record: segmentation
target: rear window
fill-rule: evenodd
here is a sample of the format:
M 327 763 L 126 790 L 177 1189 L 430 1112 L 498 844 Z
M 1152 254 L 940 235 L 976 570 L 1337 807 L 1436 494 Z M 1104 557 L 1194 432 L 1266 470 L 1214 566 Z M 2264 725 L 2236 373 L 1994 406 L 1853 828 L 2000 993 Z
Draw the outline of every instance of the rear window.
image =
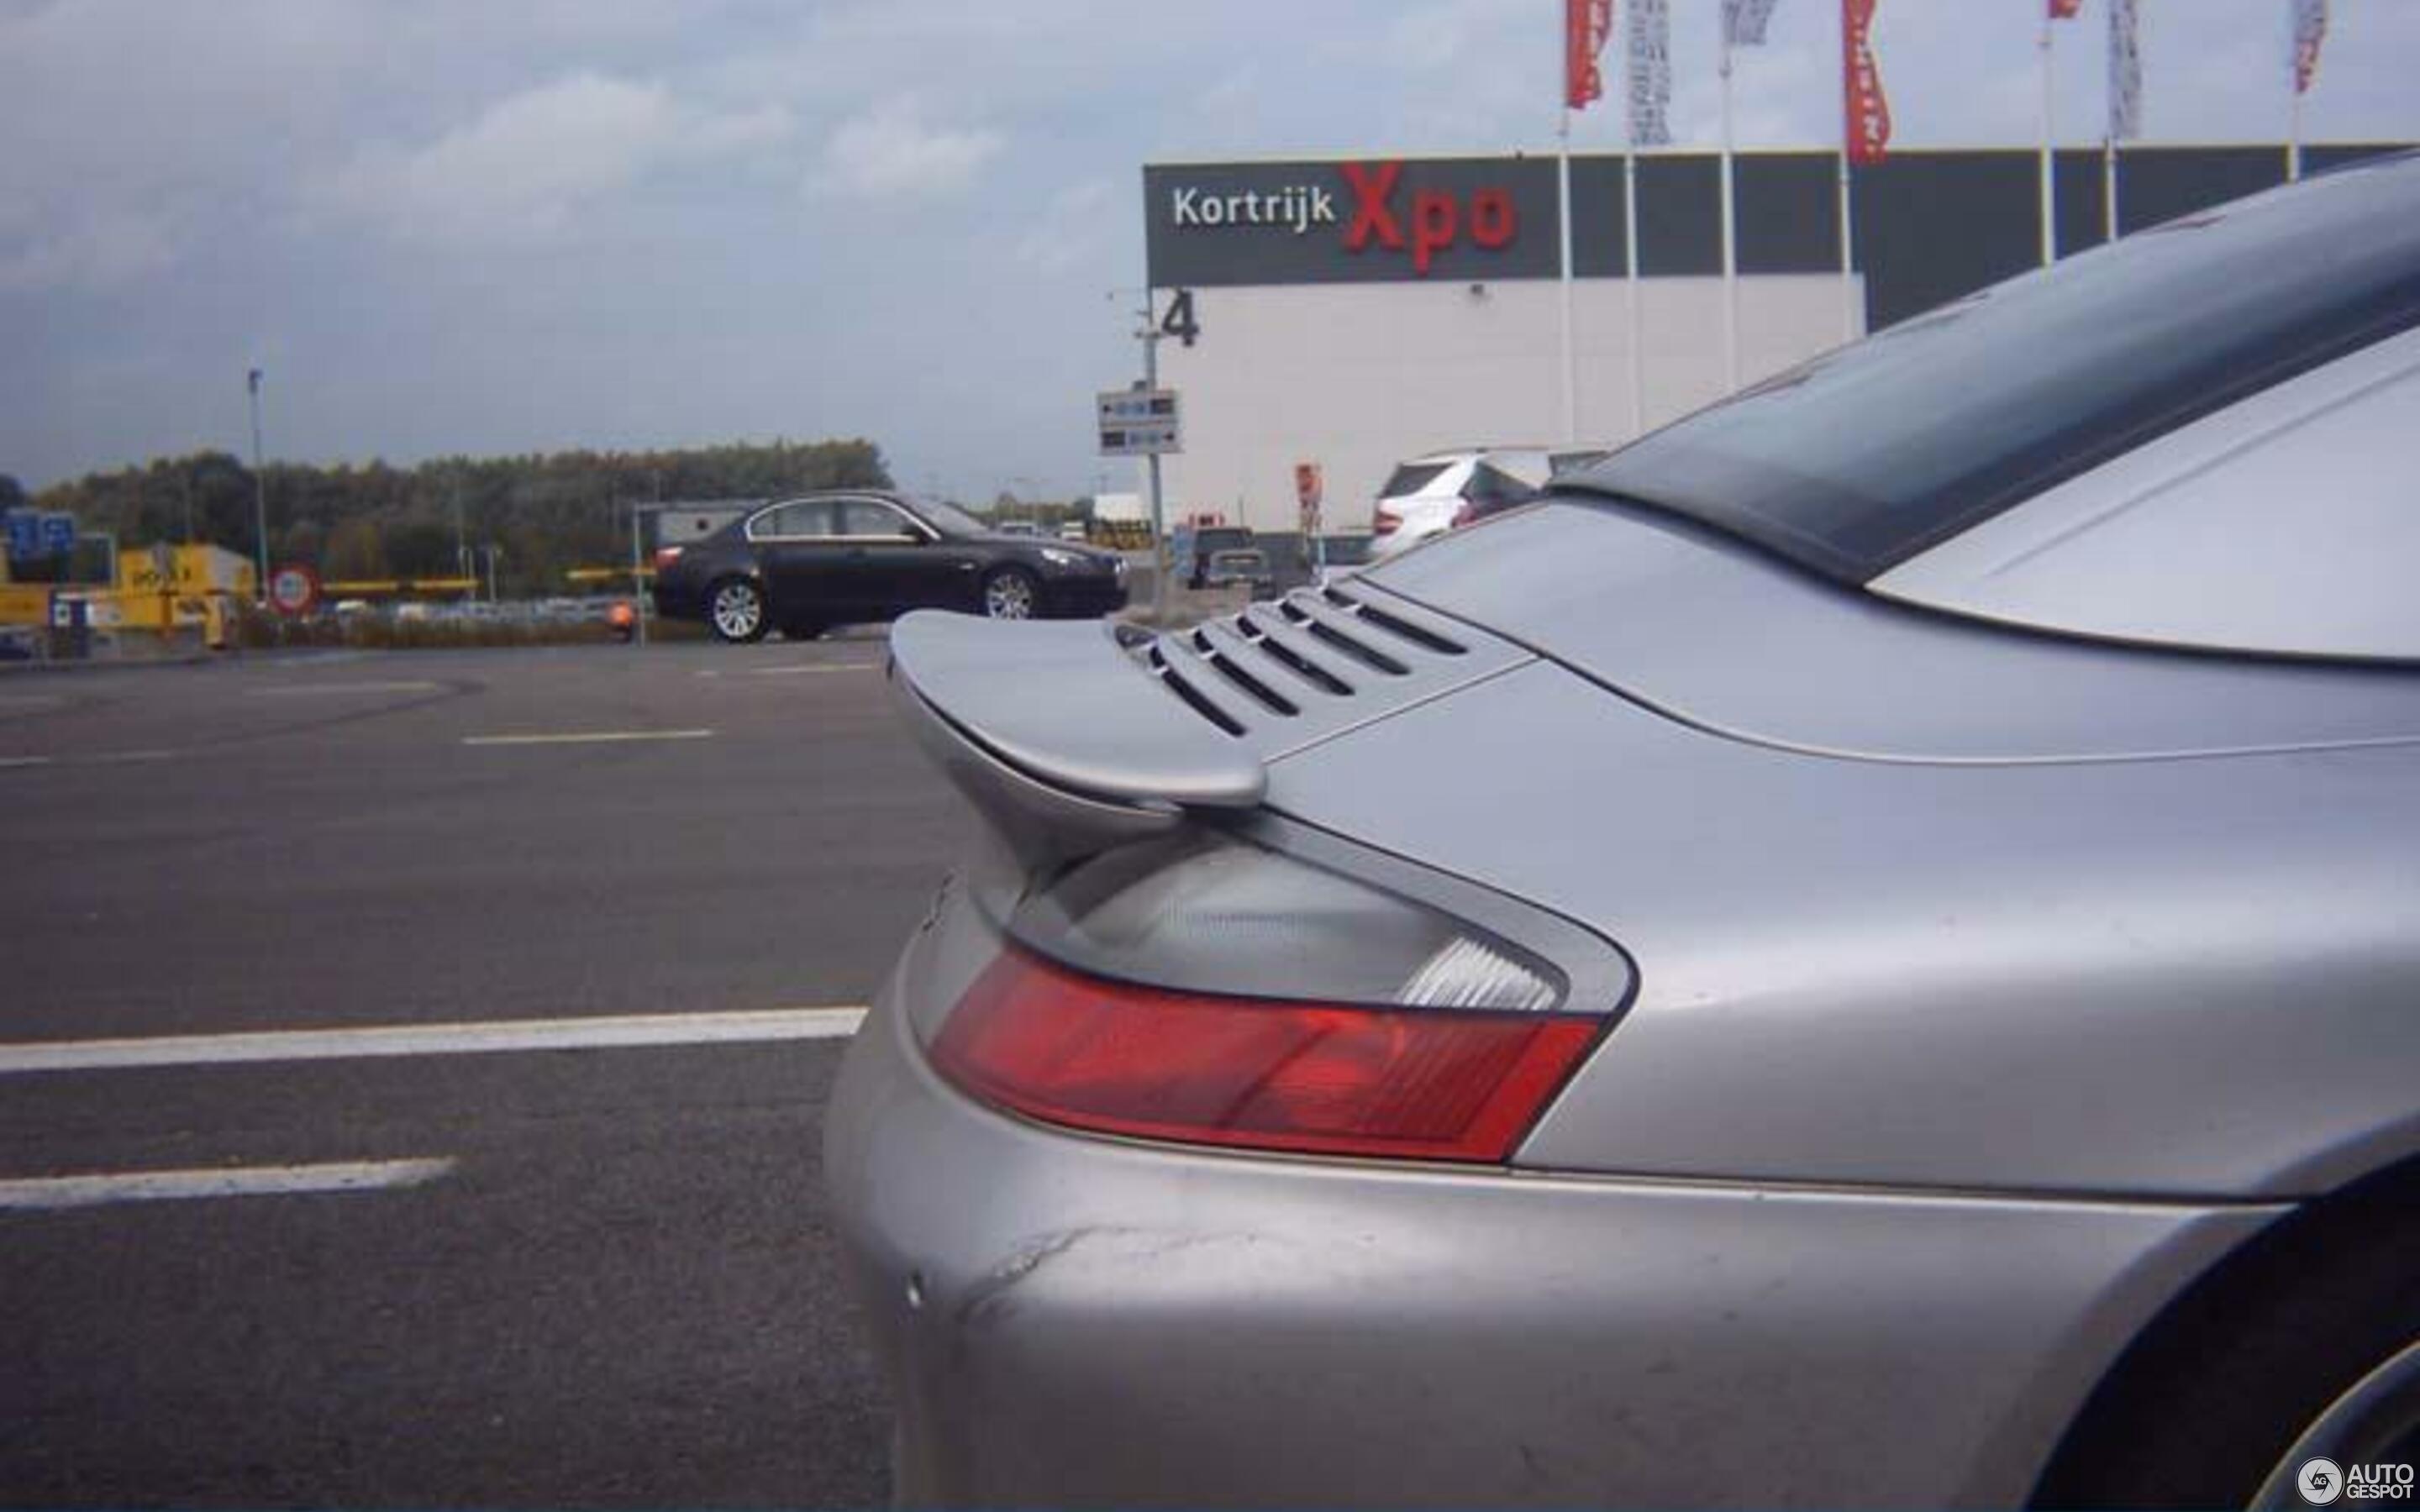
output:
M 2420 321 L 2420 158 L 2406 156 L 2347 170 L 2177 221 L 1993 288 L 1817 359 L 1643 439 L 1560 482 L 1682 514 L 1769 548 L 1828 575 L 1858 583 L 2033 494 L 2232 401 Z
M 1451 463 L 1419 463 L 1400 465 L 1392 472 L 1381 489 L 1381 498 L 1396 498 L 1418 494 L 1448 470 Z
M 829 536 L 835 533 L 834 501 L 817 500 L 785 503 L 761 512 L 749 520 L 746 532 L 751 540 L 795 539 Z

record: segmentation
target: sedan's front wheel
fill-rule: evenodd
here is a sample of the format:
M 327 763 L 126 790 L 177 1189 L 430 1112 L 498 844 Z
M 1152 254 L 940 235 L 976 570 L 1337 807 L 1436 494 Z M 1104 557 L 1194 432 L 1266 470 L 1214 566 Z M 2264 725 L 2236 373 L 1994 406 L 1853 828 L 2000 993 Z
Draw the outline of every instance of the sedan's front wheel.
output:
M 753 583 L 742 579 L 728 579 L 715 584 L 708 593 L 708 625 L 717 639 L 730 643 L 752 642 L 761 639 L 767 631 L 766 603 L 761 590 Z
M 1010 566 L 998 569 L 985 580 L 984 591 L 985 614 L 993 619 L 1022 620 L 1033 618 L 1038 609 L 1039 593 L 1036 579 L 1022 568 Z

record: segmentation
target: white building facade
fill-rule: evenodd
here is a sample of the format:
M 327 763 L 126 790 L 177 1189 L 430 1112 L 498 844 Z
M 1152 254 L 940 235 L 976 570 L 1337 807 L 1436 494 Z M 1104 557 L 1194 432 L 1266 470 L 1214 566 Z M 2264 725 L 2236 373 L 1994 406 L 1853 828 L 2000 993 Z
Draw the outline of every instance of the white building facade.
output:
M 1734 161 L 1734 293 L 1723 275 L 1720 161 L 1709 154 L 1575 157 L 1572 164 L 1574 424 L 1567 428 L 1558 164 L 1550 158 L 1351 159 L 1150 165 L 1144 169 L 1147 246 L 1161 384 L 1180 394 L 1185 449 L 1162 463 L 1168 518 L 1216 518 L 1278 533 L 1297 530 L 1296 467 L 1314 462 L 1326 478 L 1322 528 L 1329 533 L 1366 531 L 1378 488 L 1396 463 L 1430 451 L 1485 445 L 1609 446 L 1781 371 L 1827 348 L 2035 266 L 2040 255 L 2040 161 L 2028 151 L 1908 153 L 1854 171 L 1848 186 L 1852 255 L 1843 271 L 1840 160 L 1817 152 L 1743 153 Z M 2128 232 L 2282 180 L 2283 147 L 2130 149 L 2118 164 L 2118 224 Z M 2099 152 L 2061 152 L 2055 171 L 2056 237 L 2062 255 L 2105 239 L 2107 198 Z M 2381 148 L 2305 148 L 2313 169 Z M 1638 227 L 1634 249 L 1624 211 L 1635 197 Z

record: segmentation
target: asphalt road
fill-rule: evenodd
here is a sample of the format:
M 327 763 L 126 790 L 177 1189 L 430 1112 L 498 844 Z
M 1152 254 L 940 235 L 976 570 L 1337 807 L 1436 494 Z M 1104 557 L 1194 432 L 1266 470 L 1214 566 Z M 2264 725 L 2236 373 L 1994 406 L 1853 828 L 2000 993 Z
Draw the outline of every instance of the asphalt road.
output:
M 865 1003 L 945 871 L 969 820 L 890 718 L 875 641 L 263 657 L 203 666 L 0 676 L 0 1500 L 9 1504 L 861 1505 L 886 1495 L 884 1405 L 840 1283 L 818 1184 L 817 1133 L 839 1039 L 686 1040 L 736 1015 Z M 460 1052 L 479 1025 L 647 1014 L 653 1043 Z M 223 1063 L 230 1034 L 421 1026 L 425 1035 L 372 1057 L 272 1041 L 257 1060 Z M 170 1064 L 29 1070 L 26 1051 L 171 1038 Z

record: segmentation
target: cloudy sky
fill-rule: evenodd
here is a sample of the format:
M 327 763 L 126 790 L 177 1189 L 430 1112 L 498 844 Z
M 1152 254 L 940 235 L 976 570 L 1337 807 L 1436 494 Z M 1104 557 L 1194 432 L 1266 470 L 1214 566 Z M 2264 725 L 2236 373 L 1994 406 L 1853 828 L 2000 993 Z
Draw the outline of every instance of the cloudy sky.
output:
M 1561 0 L 0 0 L 0 468 L 31 485 L 206 445 L 248 450 L 244 369 L 263 366 L 270 454 L 325 461 L 863 434 L 880 442 L 902 482 L 973 498 L 1121 486 L 1124 468 L 1092 456 L 1091 393 L 1135 372 L 1126 307 L 1142 274 L 1139 166 L 1149 160 L 1552 149 Z M 2038 0 L 1881 0 L 1876 39 L 1901 147 L 2026 145 L 2036 134 Z M 2286 131 L 2285 0 L 2144 0 L 2147 139 L 2156 142 L 2278 140 Z M 2420 2 L 2335 0 L 2327 54 L 2304 118 L 2310 140 L 2420 138 Z M 1837 137 L 1838 7 L 1825 0 L 1779 0 L 1768 48 L 1742 55 L 1736 76 L 1742 146 L 1820 145 Z M 1683 145 L 1716 139 L 1715 0 L 1674 0 L 1675 127 Z M 2095 141 L 2103 110 L 2101 0 L 2061 29 L 2055 68 L 2062 137 Z M 1577 118 L 1576 147 L 1618 148 L 1620 113 L 1604 105 Z

